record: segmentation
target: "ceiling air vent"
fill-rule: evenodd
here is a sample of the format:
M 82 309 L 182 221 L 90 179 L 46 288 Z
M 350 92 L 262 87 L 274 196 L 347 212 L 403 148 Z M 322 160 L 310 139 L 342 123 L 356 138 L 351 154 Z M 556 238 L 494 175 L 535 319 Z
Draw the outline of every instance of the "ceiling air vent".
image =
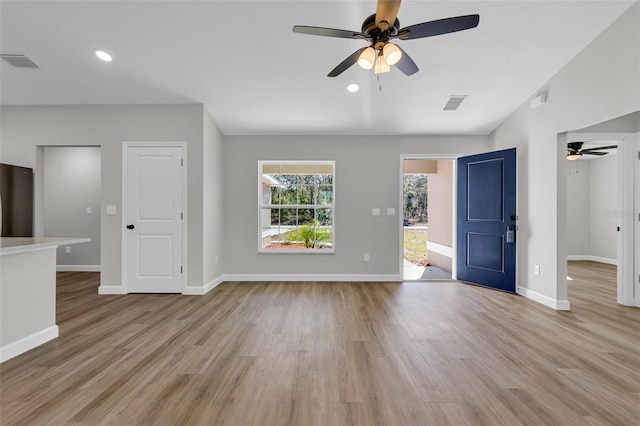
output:
M 15 67 L 24 68 L 39 68 L 33 61 L 24 55 L 18 54 L 0 54 L 0 58 L 4 59 L 6 61 L 10 64 Z
M 443 109 L 445 111 L 455 111 L 459 107 L 462 102 L 468 95 L 451 95 L 450 98 L 446 104 Z

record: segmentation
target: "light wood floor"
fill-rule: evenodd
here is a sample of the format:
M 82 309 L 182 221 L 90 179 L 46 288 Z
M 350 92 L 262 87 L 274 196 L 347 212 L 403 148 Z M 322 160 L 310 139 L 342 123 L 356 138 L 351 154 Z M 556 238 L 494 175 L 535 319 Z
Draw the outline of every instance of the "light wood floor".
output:
M 382 283 L 224 283 L 205 296 L 151 295 L 97 296 L 98 274 L 88 273 L 58 273 L 58 310 L 59 338 L 1 365 L 1 424 L 118 424 L 335 425 L 637 425 L 640 420 L 640 309 L 616 305 L 613 267 L 583 261 L 569 266 L 572 312 L 556 312 L 525 298 L 454 282 Z

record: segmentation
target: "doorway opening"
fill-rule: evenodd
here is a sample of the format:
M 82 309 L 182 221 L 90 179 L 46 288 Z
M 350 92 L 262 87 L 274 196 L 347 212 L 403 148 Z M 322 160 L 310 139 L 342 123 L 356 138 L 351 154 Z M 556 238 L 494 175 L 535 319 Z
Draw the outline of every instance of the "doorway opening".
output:
M 616 302 L 625 304 L 624 251 L 624 217 L 625 181 L 629 179 L 624 172 L 625 150 L 627 141 L 623 137 L 612 135 L 585 134 L 570 134 L 568 138 L 568 146 L 578 140 L 584 152 L 596 152 L 596 155 L 583 155 L 567 164 L 567 227 L 568 295 L 572 301 L 580 303 L 582 299 L 580 288 L 588 283 L 590 278 L 596 273 L 601 275 L 600 284 L 608 283 L 612 288 L 601 288 L 599 293 L 608 302 Z
M 72 246 L 57 247 L 57 271 L 68 271 L 100 272 L 101 268 L 101 146 L 41 146 L 42 159 L 41 176 L 42 176 L 41 197 L 38 201 L 41 207 L 42 237 L 89 237 L 91 241 L 83 244 L 80 250 Z
M 403 280 L 451 280 L 454 267 L 453 231 L 454 215 L 454 160 L 447 158 L 402 158 L 402 255 Z

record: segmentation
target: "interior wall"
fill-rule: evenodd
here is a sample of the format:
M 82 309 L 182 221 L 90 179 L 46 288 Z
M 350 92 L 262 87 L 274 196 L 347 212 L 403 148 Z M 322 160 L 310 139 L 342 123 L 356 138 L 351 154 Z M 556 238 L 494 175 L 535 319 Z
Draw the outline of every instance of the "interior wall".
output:
M 620 224 L 618 211 L 619 207 L 618 176 L 617 170 L 618 160 L 617 155 L 608 155 L 604 157 L 589 160 L 590 166 L 589 184 L 590 192 L 590 227 L 590 254 L 604 261 L 614 262 L 617 258 L 617 228 Z
M 230 183 L 225 180 L 223 172 L 223 136 L 208 111 L 203 108 L 203 154 L 201 158 L 203 174 L 203 247 L 202 257 L 203 271 L 203 284 L 207 285 L 223 274 L 222 266 L 224 259 L 223 237 L 224 223 L 223 219 L 224 191 L 224 185 Z
M 567 190 L 567 254 L 569 259 L 580 260 L 597 260 L 609 263 L 616 263 L 617 255 L 617 228 L 620 224 L 619 220 L 618 165 L 618 159 L 616 155 L 609 155 L 604 157 L 577 161 L 568 163 Z
M 246 275 L 283 274 L 295 275 L 322 274 L 375 275 L 392 278 L 400 275 L 399 264 L 401 221 L 399 171 L 399 154 L 471 154 L 489 150 L 488 136 L 468 136 L 458 137 L 436 136 L 414 137 L 360 136 L 226 136 L 224 147 L 224 165 L 225 187 L 224 192 L 225 242 L 225 273 Z M 257 253 L 259 233 L 258 228 L 258 160 L 335 160 L 335 254 L 285 254 Z M 380 208 L 381 216 L 372 216 L 372 208 Z M 395 216 L 386 216 L 387 208 L 395 208 Z M 370 262 L 363 261 L 363 253 L 370 253 Z
M 100 262 L 100 250 L 101 156 L 100 147 L 45 147 L 44 152 L 43 187 L 44 237 L 89 237 L 92 241 L 76 246 L 68 246 L 71 251 L 67 254 L 65 245 L 57 248 L 57 266 L 75 266 L 75 270 L 99 270 Z M 86 209 L 91 209 L 90 215 Z
M 590 225 L 591 227 L 590 212 L 590 161 L 574 161 L 567 164 L 568 171 L 567 176 L 567 226 L 566 230 L 567 238 L 567 254 L 570 258 L 587 258 L 591 253 Z
M 101 229 L 101 286 L 116 287 L 121 286 L 122 212 L 122 142 L 187 142 L 188 173 L 187 178 L 188 193 L 187 198 L 188 225 L 187 232 L 187 283 L 191 286 L 203 286 L 203 276 L 203 106 L 195 104 L 183 105 L 94 105 L 72 106 L 2 106 L 0 110 L 0 135 L 2 142 L 0 161 L 35 168 L 38 146 L 85 146 L 88 142 L 101 148 L 101 171 L 102 193 L 100 209 Z M 106 205 L 114 205 L 117 209 L 117 215 L 106 215 Z
M 547 104 L 532 110 L 528 101 L 519 108 L 490 135 L 495 149 L 518 147 L 519 184 L 518 189 L 519 234 L 518 279 L 520 292 L 557 309 L 568 309 L 566 278 L 566 219 L 567 211 L 566 176 L 567 172 L 566 149 L 566 132 L 640 111 L 640 4 L 636 2 L 618 19 L 537 92 L 532 94 L 532 98 L 540 93 L 547 94 Z M 539 276 L 534 273 L 534 265 L 540 265 Z M 624 54 L 619 53 L 624 45 Z

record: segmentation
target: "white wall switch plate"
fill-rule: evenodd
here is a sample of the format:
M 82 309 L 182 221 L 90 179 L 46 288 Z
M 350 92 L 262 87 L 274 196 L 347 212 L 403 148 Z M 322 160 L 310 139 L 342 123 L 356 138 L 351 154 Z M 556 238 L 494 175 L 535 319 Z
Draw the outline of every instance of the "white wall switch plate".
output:
M 116 215 L 116 206 L 114 205 L 107 205 L 106 215 Z
M 534 268 L 534 274 L 536 275 L 540 275 L 540 267 L 539 265 L 535 265 Z
M 380 208 L 372 208 L 372 216 L 380 216 Z
M 369 261 L 369 255 L 370 254 L 366 253 L 364 255 L 364 261 L 367 262 Z
M 395 208 L 387 208 L 387 216 L 395 216 Z
M 87 207 L 86 210 L 86 214 L 88 215 L 92 215 L 92 207 Z

